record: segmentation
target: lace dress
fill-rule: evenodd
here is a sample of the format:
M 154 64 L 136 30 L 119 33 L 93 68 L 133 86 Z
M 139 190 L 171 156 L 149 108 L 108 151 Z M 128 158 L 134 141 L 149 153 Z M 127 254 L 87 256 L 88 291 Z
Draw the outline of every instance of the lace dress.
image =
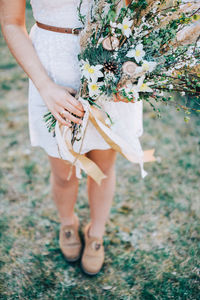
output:
M 80 85 L 80 70 L 77 56 L 80 50 L 79 41 L 79 36 L 70 34 L 58 33 L 42 29 L 35 24 L 31 29 L 30 36 L 35 49 L 42 63 L 49 75 L 57 84 L 78 90 Z M 120 137 L 126 141 L 139 156 L 143 154 L 139 139 L 143 132 L 143 104 L 141 100 L 135 103 L 111 102 L 106 102 L 103 104 L 104 108 L 110 115 L 114 123 L 112 127 L 113 131 L 117 133 Z M 43 148 L 49 156 L 60 158 L 60 156 L 57 145 L 56 139 L 52 134 L 48 132 L 47 128 L 43 120 L 43 116 L 48 110 L 38 91 L 31 80 L 29 80 L 29 99 L 28 103 L 29 121 L 29 131 L 30 141 L 32 146 L 39 146 Z M 45 24 L 60 27 L 83 27 L 78 18 L 77 8 L 80 0 L 32 0 L 31 3 L 35 20 Z M 82 154 L 94 149 L 109 149 L 110 147 L 92 124 L 88 124 L 81 152 Z M 87 0 L 83 0 L 82 13 L 87 13 Z M 141 164 L 142 178 L 147 174 L 143 169 Z M 69 155 L 69 161 L 71 161 L 70 153 Z

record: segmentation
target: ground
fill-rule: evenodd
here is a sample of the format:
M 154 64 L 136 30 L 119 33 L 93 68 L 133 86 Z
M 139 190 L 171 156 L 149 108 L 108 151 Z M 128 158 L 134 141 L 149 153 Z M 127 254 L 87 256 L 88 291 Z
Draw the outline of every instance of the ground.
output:
M 1 73 L 0 84 L 1 88 L 0 99 L 1 134 L 0 139 L 0 184 L 1 214 L 0 223 L 1 247 L 0 256 L 1 268 L 0 279 L 1 299 L 43 299 L 66 300 L 81 299 L 93 300 L 108 299 L 119 299 L 123 300 L 134 299 L 151 300 L 155 299 L 196 300 L 200 298 L 199 279 L 199 244 L 200 239 L 199 224 L 199 196 L 200 162 L 199 149 L 200 145 L 199 134 L 200 119 L 194 114 L 189 123 L 184 123 L 184 114 L 168 107 L 162 107 L 162 118 L 158 120 L 148 105 L 144 105 L 144 133 L 141 139 L 143 149 L 156 148 L 157 162 L 144 164 L 149 176 L 141 180 L 139 168 L 119 156 L 116 164 L 117 176 L 117 186 L 109 221 L 104 238 L 105 254 L 105 263 L 100 273 L 94 277 L 87 276 L 80 269 L 80 261 L 73 263 L 67 263 L 61 254 L 58 243 L 59 225 L 57 213 L 51 197 L 49 181 L 50 169 L 45 152 L 39 148 L 31 148 L 29 139 L 27 107 L 27 78 L 9 53 L 1 36 L 0 43 L 0 63 Z M 80 219 L 82 229 L 89 217 L 89 209 L 86 191 L 86 177 L 80 181 L 79 195 L 75 209 Z M 27 9 L 29 29 L 32 21 L 30 10 Z

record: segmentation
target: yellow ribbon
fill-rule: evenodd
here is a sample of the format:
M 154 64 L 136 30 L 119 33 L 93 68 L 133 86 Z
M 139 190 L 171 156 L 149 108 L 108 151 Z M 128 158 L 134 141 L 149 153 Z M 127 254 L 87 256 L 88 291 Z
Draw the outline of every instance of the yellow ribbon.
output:
M 75 159 L 75 160 L 72 165 L 74 165 L 76 160 L 79 160 L 82 166 L 82 169 L 91 177 L 96 181 L 98 185 L 100 185 L 102 180 L 103 179 L 107 177 L 101 170 L 93 161 L 88 158 L 83 154 L 78 153 L 73 150 L 71 142 L 71 131 L 70 129 L 65 131 L 65 136 L 63 136 L 64 139 L 66 143 L 68 149 L 71 154 Z M 70 136 L 67 136 L 67 133 L 70 132 Z M 60 127 L 60 128 L 62 132 L 62 124 Z M 68 178 L 69 180 L 71 176 L 69 176 Z M 70 174 L 71 175 L 71 171 Z
M 120 138 L 114 134 L 105 122 L 99 110 L 93 107 L 92 106 L 91 111 L 89 118 L 92 123 L 104 139 L 111 147 L 113 149 L 118 152 L 123 156 L 130 161 L 134 163 L 136 162 L 140 162 L 141 158 L 136 154 L 134 154 L 131 148 Z M 157 160 L 154 156 L 155 149 L 151 149 L 149 150 L 143 151 L 144 155 L 142 158 L 143 163 L 144 162 L 151 162 Z M 105 126 L 108 128 L 108 133 L 106 133 Z M 118 141 L 116 144 L 116 139 L 118 139 Z M 112 138 L 110 137 L 112 134 Z
M 91 121 L 94 126 L 110 147 L 125 157 L 125 158 L 134 163 L 149 162 L 155 161 L 156 159 L 153 154 L 155 150 L 153 149 L 143 151 L 143 157 L 137 155 L 128 144 L 115 133 L 111 130 L 109 126 L 106 124 L 102 114 L 98 109 L 94 107 L 90 107 L 89 117 L 88 122 Z M 64 140 L 70 153 L 75 159 L 72 165 L 74 165 L 77 160 L 81 163 L 81 167 L 85 172 L 87 174 L 100 186 L 102 180 L 107 177 L 95 163 L 90 159 L 83 154 L 78 153 L 73 150 L 71 142 L 71 129 L 66 130 L 63 136 L 63 128 L 62 124 L 59 124 L 59 127 Z

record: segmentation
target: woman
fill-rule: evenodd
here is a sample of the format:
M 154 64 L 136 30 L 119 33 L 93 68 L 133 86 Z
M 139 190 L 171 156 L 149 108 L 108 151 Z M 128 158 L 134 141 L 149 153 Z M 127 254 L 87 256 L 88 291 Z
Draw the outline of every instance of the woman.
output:
M 80 28 L 81 24 L 78 18 L 77 8 L 79 0 L 31 0 L 34 17 L 38 23 L 34 25 L 29 36 L 26 31 L 25 20 L 25 14 L 26 0 L 0 0 L 1 22 L 3 34 L 10 50 L 29 78 L 29 130 L 31 145 L 42 147 L 47 153 L 51 168 L 51 182 L 53 198 L 57 208 L 61 224 L 59 241 L 62 252 L 68 261 L 76 261 L 80 256 L 82 246 L 78 232 L 79 226 L 78 216 L 73 213 L 78 191 L 78 181 L 75 168 L 72 169 L 72 176 L 67 180 L 71 165 L 60 159 L 55 138 L 48 131 L 42 118 L 45 112 L 50 111 L 59 122 L 69 127 L 72 120 L 79 125 L 84 114 L 83 106 L 73 96 L 80 87 L 80 73 L 77 56 L 79 52 L 79 29 L 73 31 L 73 27 Z M 84 228 L 85 245 L 81 260 L 81 264 L 85 273 L 92 275 L 97 274 L 103 265 L 104 259 L 103 237 L 111 206 L 115 187 L 115 165 L 116 153 L 102 138 L 95 129 L 91 127 L 88 132 L 83 153 L 98 165 L 106 176 L 100 186 L 89 176 L 87 182 L 91 221 Z M 120 135 L 132 145 L 136 151 L 142 152 L 138 138 L 142 133 L 142 101 L 137 103 L 108 103 L 106 109 L 116 121 L 116 125 Z M 87 13 L 88 1 L 84 0 L 82 9 Z M 124 130 L 122 126 L 128 126 L 129 130 Z

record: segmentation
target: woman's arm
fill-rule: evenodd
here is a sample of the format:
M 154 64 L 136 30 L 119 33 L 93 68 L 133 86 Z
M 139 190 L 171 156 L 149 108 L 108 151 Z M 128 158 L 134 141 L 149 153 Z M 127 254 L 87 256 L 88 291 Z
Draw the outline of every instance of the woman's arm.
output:
M 56 118 L 58 120 L 63 124 L 69 126 L 69 124 L 62 118 L 60 114 L 65 109 L 72 113 L 76 114 L 78 116 L 82 117 L 84 113 L 81 103 L 76 100 L 70 93 L 74 93 L 73 89 L 66 89 L 54 83 L 48 75 L 40 61 L 28 35 L 25 24 L 25 14 L 26 0 L 0 0 L 0 18 L 3 35 L 11 52 L 19 64 L 33 82 L 41 95 L 48 108 Z M 66 118 L 77 123 L 81 123 L 80 119 L 73 117 L 70 113 L 66 112 Z

